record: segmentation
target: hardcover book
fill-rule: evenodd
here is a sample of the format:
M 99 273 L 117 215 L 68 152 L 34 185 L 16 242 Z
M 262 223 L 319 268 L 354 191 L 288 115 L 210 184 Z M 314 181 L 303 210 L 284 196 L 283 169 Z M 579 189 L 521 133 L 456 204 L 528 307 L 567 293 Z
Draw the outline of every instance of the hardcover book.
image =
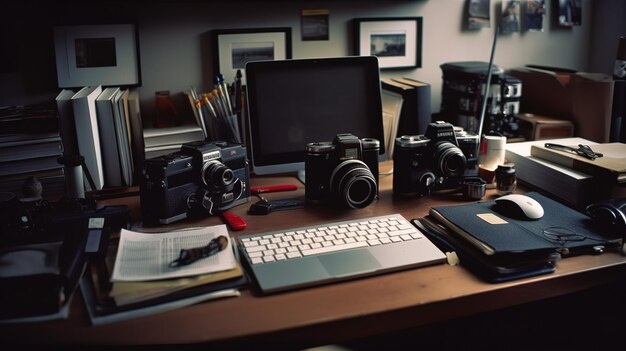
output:
M 78 147 L 78 151 L 85 159 L 85 163 L 95 184 L 96 189 L 91 190 L 101 190 L 103 186 L 104 180 L 100 136 L 95 101 L 102 91 L 102 86 L 85 87 L 80 90 L 71 98 L 73 109 L 76 131 L 80 131 L 77 135 Z
M 396 137 L 404 135 L 418 135 L 424 133 L 429 122 L 431 122 L 430 97 L 430 85 L 418 81 L 406 79 L 381 79 L 381 89 L 396 93 L 402 96 L 403 100 L 400 117 L 397 128 Z
M 622 143 L 613 143 L 597 144 L 581 143 L 590 146 L 593 151 L 604 155 L 593 160 L 588 158 L 568 152 L 547 148 L 544 144 L 534 145 L 531 148 L 531 155 L 576 170 L 607 180 L 614 183 L 626 183 L 626 144 Z M 577 149 L 579 144 L 561 144 Z

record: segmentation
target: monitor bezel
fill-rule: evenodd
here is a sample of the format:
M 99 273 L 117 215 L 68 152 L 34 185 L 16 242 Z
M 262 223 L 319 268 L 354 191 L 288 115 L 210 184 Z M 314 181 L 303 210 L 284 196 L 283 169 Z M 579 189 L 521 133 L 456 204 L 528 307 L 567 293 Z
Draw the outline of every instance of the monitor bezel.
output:
M 384 145 L 383 114 L 379 64 L 377 58 L 373 56 L 347 56 L 343 57 L 294 59 L 267 61 L 253 61 L 247 62 L 245 67 L 247 82 L 246 88 L 248 114 L 246 120 L 246 143 L 251 172 L 257 175 L 266 175 L 298 172 L 303 174 L 305 166 L 305 144 L 301 151 L 278 154 L 274 154 L 270 157 L 259 154 L 259 125 L 256 96 L 256 72 L 260 69 L 270 69 L 281 68 L 281 70 L 298 69 L 305 66 L 309 66 L 313 69 L 326 66 L 338 67 L 352 65 L 362 65 L 368 74 L 366 81 L 370 84 L 376 84 L 378 94 L 377 98 L 369 99 L 363 103 L 369 104 L 372 111 L 378 111 L 379 119 L 377 131 L 377 135 L 373 136 L 356 135 L 360 138 L 367 137 L 378 139 L 380 143 L 379 159 L 384 161 L 386 153 Z M 297 161 L 292 160 L 297 157 Z

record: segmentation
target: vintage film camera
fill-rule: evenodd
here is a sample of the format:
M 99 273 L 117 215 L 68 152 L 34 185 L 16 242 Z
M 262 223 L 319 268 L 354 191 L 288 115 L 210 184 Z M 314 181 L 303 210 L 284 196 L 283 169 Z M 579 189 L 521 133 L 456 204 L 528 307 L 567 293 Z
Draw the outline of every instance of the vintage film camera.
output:
M 333 141 L 310 143 L 306 145 L 305 166 L 305 196 L 307 201 L 317 203 L 328 203 L 349 208 L 364 208 L 374 201 L 378 195 L 378 156 L 380 145 L 378 140 L 370 138 L 360 139 L 351 134 L 337 134 Z
M 183 144 L 180 151 L 146 160 L 144 164 L 143 176 L 140 182 L 140 194 L 143 222 L 148 225 L 169 223 L 186 218 L 210 214 L 216 214 L 248 201 L 250 195 L 249 182 L 249 174 L 245 147 L 241 145 L 218 141 L 214 142 L 199 141 Z
M 446 122 L 438 121 L 429 124 L 424 135 L 403 136 L 396 139 L 393 157 L 394 165 L 393 190 L 394 194 L 410 196 L 415 195 L 427 195 L 433 191 L 459 188 L 466 177 L 473 177 L 477 175 L 478 167 L 478 154 L 479 138 L 476 134 L 467 132 Z

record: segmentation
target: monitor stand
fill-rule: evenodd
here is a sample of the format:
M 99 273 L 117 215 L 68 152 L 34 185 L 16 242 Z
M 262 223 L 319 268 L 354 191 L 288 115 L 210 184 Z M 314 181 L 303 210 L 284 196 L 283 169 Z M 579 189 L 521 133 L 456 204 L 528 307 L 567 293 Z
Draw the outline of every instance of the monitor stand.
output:
M 303 184 L 305 184 L 305 172 L 304 170 L 301 170 L 297 171 L 297 177 L 299 181 Z

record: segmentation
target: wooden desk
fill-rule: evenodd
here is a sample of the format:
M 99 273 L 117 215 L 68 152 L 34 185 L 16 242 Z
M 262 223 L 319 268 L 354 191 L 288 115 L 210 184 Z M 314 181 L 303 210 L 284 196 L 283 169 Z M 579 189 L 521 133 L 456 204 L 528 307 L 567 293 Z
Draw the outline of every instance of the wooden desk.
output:
M 251 348 L 269 344 L 308 346 L 339 342 L 416 327 L 559 296 L 624 279 L 626 271 L 626 257 L 610 251 L 601 255 L 568 258 L 559 262 L 556 273 L 512 282 L 497 284 L 484 283 L 460 266 L 442 264 L 346 282 L 268 296 L 258 296 L 251 290 L 244 290 L 241 297 L 206 302 L 173 311 L 101 326 L 90 326 L 80 298 L 75 298 L 69 320 L 14 326 L 0 326 L 0 332 L 5 343 L 53 345 L 59 344 L 90 345 L 180 344 L 197 343 L 215 343 L 219 346 L 236 346 Z M 380 200 L 362 210 L 340 211 L 324 206 L 308 206 L 304 209 L 273 213 L 266 216 L 246 216 L 247 205 L 238 207 L 232 210 L 246 219 L 249 228 L 240 232 L 230 232 L 234 236 L 275 229 L 372 216 L 389 213 L 400 213 L 409 219 L 426 215 L 430 207 L 437 204 L 465 202 L 458 196 L 401 199 L 392 196 L 391 176 L 382 176 L 381 182 Z M 294 177 L 255 177 L 252 184 L 299 183 Z M 297 192 L 265 194 L 267 198 L 290 198 L 304 195 L 302 184 Z M 139 198 L 108 200 L 107 204 L 128 203 L 138 215 Z M 210 225 L 222 223 L 218 218 L 212 217 L 190 223 Z M 191 225 L 187 222 L 174 224 L 173 227 Z M 494 196 L 489 192 L 485 199 Z

